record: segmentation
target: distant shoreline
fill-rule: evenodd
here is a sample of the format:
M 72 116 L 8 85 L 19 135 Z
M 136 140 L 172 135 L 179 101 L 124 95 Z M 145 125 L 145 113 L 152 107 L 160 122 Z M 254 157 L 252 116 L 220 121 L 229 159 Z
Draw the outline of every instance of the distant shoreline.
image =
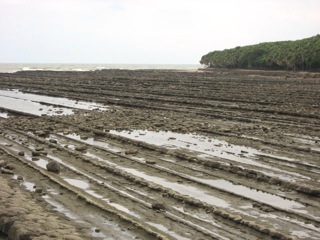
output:
M 39 64 L 33 63 L 35 64 L 21 63 L 0 63 L 0 72 L 7 73 L 11 73 L 21 71 L 75 71 L 79 72 L 84 71 L 107 70 L 107 69 L 126 70 L 153 70 L 157 69 L 162 70 L 196 70 L 203 67 L 202 65 L 198 64 Z

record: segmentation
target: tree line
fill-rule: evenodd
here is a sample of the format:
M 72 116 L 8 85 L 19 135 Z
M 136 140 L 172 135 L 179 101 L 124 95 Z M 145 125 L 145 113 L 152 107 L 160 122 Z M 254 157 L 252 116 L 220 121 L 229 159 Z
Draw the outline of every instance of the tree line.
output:
M 210 68 L 232 68 L 253 69 L 294 70 L 292 71 L 311 70 L 320 70 L 320 35 L 318 35 L 305 39 L 293 41 L 289 41 L 269 42 L 241 47 L 237 47 L 220 51 L 214 51 L 202 56 L 200 63 Z

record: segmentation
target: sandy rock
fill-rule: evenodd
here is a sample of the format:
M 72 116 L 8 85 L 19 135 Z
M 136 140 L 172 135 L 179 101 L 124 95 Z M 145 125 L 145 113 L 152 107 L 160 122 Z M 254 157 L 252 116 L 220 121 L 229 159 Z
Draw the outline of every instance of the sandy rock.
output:
M 51 161 L 53 162 L 49 162 L 46 166 L 46 167 L 48 171 L 56 173 L 60 173 L 60 166 L 57 162 Z

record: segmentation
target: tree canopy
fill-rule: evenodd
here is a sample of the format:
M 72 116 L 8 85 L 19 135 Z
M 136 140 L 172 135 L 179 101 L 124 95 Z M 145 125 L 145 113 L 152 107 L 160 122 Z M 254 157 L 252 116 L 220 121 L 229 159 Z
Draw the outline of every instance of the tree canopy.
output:
M 320 34 L 312 37 L 300 40 L 292 41 L 269 42 L 241 47 L 237 47 L 220 51 L 214 51 L 207 54 L 202 57 L 200 63 L 206 65 L 207 67 L 224 68 L 262 69 L 275 69 L 292 70 L 296 71 L 301 70 L 307 70 L 320 69 Z

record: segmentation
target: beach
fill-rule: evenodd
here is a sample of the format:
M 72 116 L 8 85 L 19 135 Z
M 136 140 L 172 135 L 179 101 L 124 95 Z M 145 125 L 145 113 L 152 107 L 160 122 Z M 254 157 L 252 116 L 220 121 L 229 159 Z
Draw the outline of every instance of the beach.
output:
M 0 209 L 0 228 L 4 239 L 8 237 L 14 239 L 61 239 L 61 235 L 68 239 L 275 239 L 320 239 L 320 179 L 320 136 L 320 73 L 313 72 L 207 69 L 137 69 L 133 70 L 117 69 L 100 69 L 89 71 L 21 71 L 10 73 L 0 73 L 0 183 L 4 185 L 0 200 L 4 203 L 11 202 L 10 197 L 16 192 L 16 202 Z M 12 211 L 19 215 L 24 212 L 26 219 L 31 219 L 32 209 L 42 217 L 25 225 L 8 214 L 20 204 L 30 206 L 29 210 Z M 51 231 L 32 226 L 38 222 L 45 221 L 53 217 L 56 229 Z M 55 163 L 55 170 L 48 170 L 48 163 Z

